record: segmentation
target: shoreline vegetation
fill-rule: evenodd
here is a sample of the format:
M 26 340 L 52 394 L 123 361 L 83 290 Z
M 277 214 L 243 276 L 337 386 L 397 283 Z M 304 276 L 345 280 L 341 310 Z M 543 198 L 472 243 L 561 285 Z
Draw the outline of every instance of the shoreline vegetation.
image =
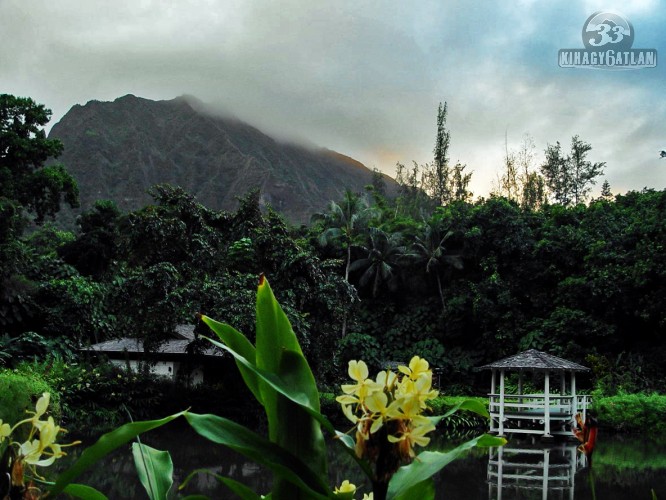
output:
M 43 363 L 23 363 L 13 370 L 0 368 L 0 419 L 7 421 L 19 421 L 43 392 L 51 392 L 51 414 L 70 429 L 86 429 L 101 433 L 127 421 L 129 414 L 134 419 L 157 418 L 189 407 L 199 412 L 208 412 L 234 419 L 242 418 L 247 425 L 262 426 L 262 420 L 256 407 L 238 402 L 248 400 L 243 397 L 219 397 L 218 386 L 210 387 L 203 385 L 192 387 L 152 375 L 128 372 L 124 369 L 110 366 L 84 367 L 51 360 Z M 603 431 L 629 435 L 642 434 L 647 438 L 653 436 L 666 437 L 666 395 L 654 393 L 620 393 L 608 396 L 593 390 L 591 410 Z M 438 424 L 447 431 L 486 430 L 487 420 L 472 413 L 459 411 Z M 473 399 L 487 408 L 488 399 L 480 396 L 440 395 L 428 403 L 433 415 L 444 413 L 464 400 Z M 345 419 L 333 392 L 321 392 L 321 411 L 333 422 L 344 423 Z

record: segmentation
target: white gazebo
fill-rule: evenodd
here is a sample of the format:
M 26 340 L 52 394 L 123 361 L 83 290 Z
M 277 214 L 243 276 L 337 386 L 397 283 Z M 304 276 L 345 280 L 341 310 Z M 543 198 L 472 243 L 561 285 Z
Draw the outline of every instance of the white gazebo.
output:
M 575 415 L 580 412 L 585 420 L 590 401 L 589 396 L 576 394 L 576 372 L 589 372 L 590 369 L 581 365 L 534 349 L 523 352 L 480 367 L 475 370 L 491 370 L 491 388 L 489 396 L 490 432 L 503 436 L 508 433 L 539 434 L 546 438 L 556 435 L 571 435 L 571 431 L 567 429 L 567 424 L 572 421 Z M 543 393 L 523 393 L 524 373 L 543 373 Z M 518 372 L 517 388 L 507 392 L 505 376 L 511 372 Z M 499 373 L 499 391 L 497 386 Z

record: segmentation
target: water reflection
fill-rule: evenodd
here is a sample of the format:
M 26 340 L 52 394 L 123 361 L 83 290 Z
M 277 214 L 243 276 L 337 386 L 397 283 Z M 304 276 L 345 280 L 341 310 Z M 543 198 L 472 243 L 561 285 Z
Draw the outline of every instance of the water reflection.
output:
M 657 498 L 666 499 L 666 442 L 639 436 L 615 436 L 603 435 L 597 444 L 592 468 L 586 466 L 584 456 L 576 452 L 577 442 L 544 445 L 535 440 L 511 438 L 506 447 L 489 449 L 475 448 L 448 465 L 435 477 L 437 497 L 452 500 L 520 500 L 525 499 L 602 500 L 651 499 L 653 489 Z M 259 493 L 271 491 L 271 473 L 225 447 L 206 441 L 188 428 L 171 425 L 145 434 L 142 438 L 143 442 L 158 449 L 169 449 L 174 463 L 175 484 L 179 485 L 193 469 L 204 468 L 240 481 Z M 147 498 L 137 477 L 129 445 L 122 447 L 76 481 L 96 487 L 112 499 Z M 345 478 L 358 485 L 362 492 L 369 492 L 370 487 L 354 460 L 335 443 L 329 443 L 330 485 L 340 485 Z M 215 500 L 235 497 L 210 475 L 198 475 L 180 495 L 201 493 Z M 455 436 L 439 433 L 432 438 L 430 449 L 447 451 L 473 436 Z M 68 450 L 71 454 L 58 464 L 61 470 L 81 453 L 84 447 L 75 447 Z M 97 437 L 82 437 L 85 444 L 92 444 Z
M 496 500 L 520 498 L 531 499 L 574 500 L 576 474 L 585 464 L 586 457 L 577 450 L 577 443 L 561 443 L 550 445 L 525 441 L 517 441 L 500 448 L 490 448 L 488 454 L 487 480 L 488 484 L 488 500 Z

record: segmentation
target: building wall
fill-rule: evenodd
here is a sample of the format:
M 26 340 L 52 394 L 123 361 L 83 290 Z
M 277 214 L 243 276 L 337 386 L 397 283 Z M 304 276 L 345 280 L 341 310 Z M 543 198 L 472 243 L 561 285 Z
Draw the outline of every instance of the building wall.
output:
M 167 377 L 173 379 L 175 379 L 180 363 L 169 361 L 160 361 L 148 365 L 149 372 L 153 374 Z M 137 372 L 141 369 L 142 362 L 135 360 L 129 360 L 130 371 Z M 111 363 L 120 367 L 126 367 L 128 362 L 124 360 L 111 359 Z
M 160 376 L 166 377 L 170 379 L 175 380 L 181 367 L 179 362 L 167 361 L 157 361 L 159 362 L 149 364 L 148 367 L 150 373 Z M 189 380 L 192 385 L 198 385 L 203 383 L 204 379 L 203 371 L 201 367 L 194 367 L 189 374 Z M 137 372 L 141 369 L 142 362 L 137 360 L 129 360 L 130 371 Z M 110 360 L 113 365 L 125 368 L 128 365 L 126 360 L 111 359 L 113 360 Z

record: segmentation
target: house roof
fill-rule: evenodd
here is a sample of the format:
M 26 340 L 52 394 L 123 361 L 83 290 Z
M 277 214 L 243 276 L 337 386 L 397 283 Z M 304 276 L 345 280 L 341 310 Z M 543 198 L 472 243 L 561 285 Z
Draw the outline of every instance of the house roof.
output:
M 187 355 L 189 346 L 196 340 L 194 333 L 194 325 L 178 325 L 174 333 L 172 338 L 160 343 L 152 352 L 165 355 Z M 84 351 L 92 351 L 111 355 L 115 353 L 144 353 L 143 341 L 135 338 L 125 337 L 94 344 L 87 348 L 80 349 Z M 198 353 L 207 356 L 222 356 L 223 352 L 211 345 L 202 350 L 198 350 Z
M 502 359 L 475 369 L 476 371 L 490 369 L 503 369 L 519 371 L 567 371 L 580 372 L 589 371 L 590 369 L 577 363 L 563 359 L 535 349 L 530 349 L 521 353 L 511 356 Z

